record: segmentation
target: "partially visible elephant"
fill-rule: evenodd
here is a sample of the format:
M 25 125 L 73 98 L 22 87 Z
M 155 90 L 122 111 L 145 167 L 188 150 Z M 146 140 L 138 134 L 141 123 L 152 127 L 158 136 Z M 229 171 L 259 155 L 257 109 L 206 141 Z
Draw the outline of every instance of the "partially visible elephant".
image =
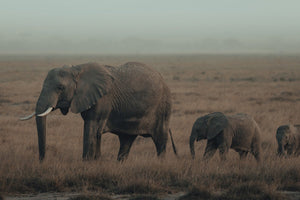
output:
M 283 126 L 279 126 L 276 133 L 276 137 L 278 145 L 278 147 L 277 152 L 279 156 L 286 155 L 286 153 L 289 155 L 300 155 L 300 125 L 281 125 Z
M 201 117 L 196 120 L 192 128 L 190 139 L 190 150 L 193 158 L 195 157 L 194 144 L 195 140 L 199 141 L 200 140 L 207 139 L 207 143 L 204 155 L 204 159 L 207 160 L 211 158 L 215 153 L 218 148 L 222 160 L 226 160 L 226 155 L 231 148 L 238 152 L 241 159 L 247 156 L 248 152 L 252 153 L 258 162 L 260 161 L 261 143 L 260 134 L 260 130 L 257 124 L 254 119 L 250 116 L 246 114 L 241 114 L 229 115 L 227 116 L 220 112 L 215 112 Z
M 171 111 L 171 99 L 170 90 L 159 73 L 153 69 L 141 63 L 130 62 L 118 67 L 102 65 L 95 63 L 88 63 L 70 67 L 55 68 L 49 71 L 47 76 L 43 83 L 43 87 L 37 102 L 35 112 L 27 117 L 21 118 L 21 120 L 27 120 L 34 116 L 36 117 L 36 124 L 38 133 L 39 155 L 39 159 L 44 160 L 46 148 L 46 117 L 52 110 L 59 109 L 63 115 L 66 115 L 70 109 L 73 113 L 80 113 L 84 122 L 83 159 L 95 159 L 100 156 L 101 133 L 110 132 L 119 136 L 120 146 L 118 156 L 118 160 L 122 160 L 128 156 L 132 144 L 138 135 L 152 138 L 154 142 L 158 156 L 165 152 L 168 136 L 168 132 L 170 133 L 173 149 L 176 155 L 176 151 L 169 126 Z

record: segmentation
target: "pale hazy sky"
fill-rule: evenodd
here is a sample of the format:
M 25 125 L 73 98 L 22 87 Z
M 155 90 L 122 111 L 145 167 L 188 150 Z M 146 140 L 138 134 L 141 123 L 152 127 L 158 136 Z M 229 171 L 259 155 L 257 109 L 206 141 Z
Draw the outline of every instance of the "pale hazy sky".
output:
M 110 0 L 53 0 L 49 1 L 37 0 L 0 0 L 0 53 L 102 53 L 106 54 L 113 53 L 238 53 L 300 53 L 300 0 L 218 0 L 203 1 L 199 0 Z

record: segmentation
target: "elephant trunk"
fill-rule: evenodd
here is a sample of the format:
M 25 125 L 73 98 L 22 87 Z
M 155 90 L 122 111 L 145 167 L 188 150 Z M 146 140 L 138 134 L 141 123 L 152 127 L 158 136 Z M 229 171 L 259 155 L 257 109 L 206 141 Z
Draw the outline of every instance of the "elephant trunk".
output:
M 283 143 L 282 142 L 278 142 L 278 147 L 277 152 L 278 156 L 284 156 L 285 155 L 284 150 Z
M 38 115 L 46 112 L 48 108 L 55 108 L 56 104 L 57 104 L 58 96 L 55 92 L 50 92 L 49 89 L 47 89 L 43 88 L 40 95 L 36 105 L 36 114 Z
M 46 146 L 46 116 L 42 117 L 40 117 L 36 116 L 36 123 L 38 135 L 38 139 L 39 153 L 39 160 L 41 161 L 43 160 L 45 156 Z
M 278 146 L 277 151 L 277 155 L 280 156 L 284 156 L 285 154 L 284 148 L 284 144 L 286 143 L 285 137 L 285 133 L 282 127 L 279 127 L 276 134 L 276 138 Z
M 195 157 L 194 143 L 196 139 L 197 135 L 196 134 L 192 132 L 192 133 L 190 137 L 190 150 L 192 158 L 194 159 Z
M 55 106 L 57 102 L 57 95 L 54 93 L 51 94 L 48 89 L 43 88 L 40 95 L 36 105 L 36 124 L 38 136 L 39 156 L 39 160 L 41 161 L 44 159 L 46 150 L 46 115 L 50 113 Z

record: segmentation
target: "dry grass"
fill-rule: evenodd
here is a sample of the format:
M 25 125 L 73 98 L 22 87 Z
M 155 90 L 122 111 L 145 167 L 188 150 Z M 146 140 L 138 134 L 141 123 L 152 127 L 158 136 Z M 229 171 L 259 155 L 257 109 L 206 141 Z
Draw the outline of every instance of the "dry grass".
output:
M 278 189 L 300 191 L 300 158 L 278 158 L 275 154 L 276 149 L 275 130 L 280 125 L 290 123 L 300 123 L 300 56 L 274 56 L 174 55 L 171 56 L 0 56 L 0 193 L 27 193 L 57 191 L 74 191 L 87 193 L 93 191 L 104 193 L 137 193 L 148 194 L 150 198 L 155 199 L 157 194 L 172 193 L 180 191 L 191 191 L 190 194 L 208 195 L 212 199 L 219 197 L 225 199 L 235 199 L 243 191 L 249 191 L 248 195 L 256 199 L 270 198 L 274 199 L 279 198 L 275 195 Z M 161 72 L 172 92 L 173 100 L 173 110 L 171 124 L 174 139 L 179 151 L 179 158 L 174 157 L 169 143 L 165 159 L 157 159 L 152 139 L 139 137 L 134 143 L 128 160 L 123 163 L 117 163 L 116 158 L 119 146 L 117 137 L 111 134 L 104 134 L 102 142 L 102 156 L 100 160 L 88 162 L 81 161 L 83 123 L 79 115 L 69 114 L 65 118 L 57 110 L 48 117 L 47 148 L 46 160 L 40 164 L 38 160 L 37 138 L 35 120 L 20 122 L 17 118 L 31 113 L 34 109 L 43 81 L 49 69 L 66 64 L 77 64 L 94 60 L 100 63 L 116 65 L 129 61 L 139 61 L 151 65 Z M 197 117 L 215 111 L 220 111 L 227 114 L 241 112 L 248 113 L 256 119 L 262 130 L 263 148 L 263 161 L 259 166 L 251 156 L 243 162 L 239 160 L 237 153 L 231 151 L 226 162 L 222 163 L 217 155 L 208 163 L 202 161 L 201 157 L 205 146 L 205 142 L 196 143 L 196 160 L 191 160 L 188 143 L 191 127 Z M 204 188 L 204 190 L 196 190 L 192 188 Z

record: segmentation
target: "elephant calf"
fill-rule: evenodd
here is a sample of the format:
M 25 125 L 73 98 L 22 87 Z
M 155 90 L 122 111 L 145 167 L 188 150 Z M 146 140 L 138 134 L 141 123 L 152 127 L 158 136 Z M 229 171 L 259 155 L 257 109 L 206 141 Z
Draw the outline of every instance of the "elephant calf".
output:
M 261 143 L 260 134 L 260 130 L 257 124 L 254 119 L 250 116 L 246 114 L 239 114 L 231 115 L 227 116 L 220 112 L 216 112 L 201 117 L 196 120 L 192 128 L 190 139 L 190 149 L 193 159 L 195 156 L 194 145 L 194 141 L 197 140 L 207 139 L 207 143 L 204 155 L 204 159 L 210 159 L 215 153 L 218 148 L 219 150 L 221 159 L 225 161 L 225 159 L 230 147 L 231 148 L 238 152 L 241 158 L 245 158 L 249 151 L 251 152 L 259 163 L 260 159 Z
M 300 155 L 300 125 L 283 125 L 279 127 L 278 128 L 276 134 L 277 144 L 278 142 L 278 147 L 277 152 L 279 156 L 284 155 L 285 155 L 285 151 L 288 155 Z

